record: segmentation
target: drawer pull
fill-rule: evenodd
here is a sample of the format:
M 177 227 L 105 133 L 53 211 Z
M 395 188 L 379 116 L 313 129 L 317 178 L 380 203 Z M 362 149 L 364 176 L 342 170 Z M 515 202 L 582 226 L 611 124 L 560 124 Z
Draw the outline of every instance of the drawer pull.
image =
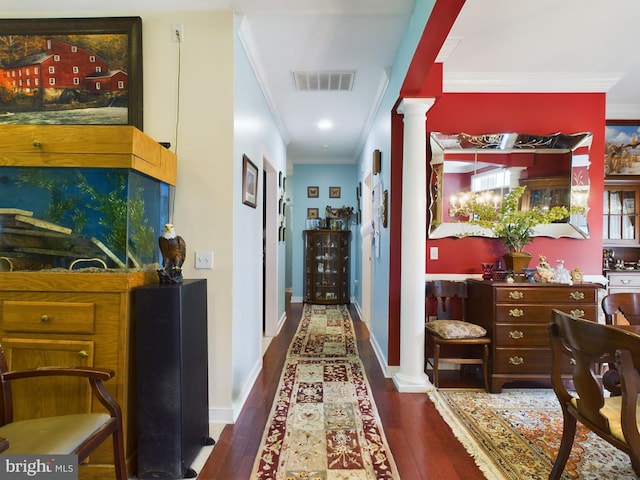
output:
M 39 320 L 40 323 L 44 323 L 48 321 L 49 319 L 48 315 L 45 314 L 41 316 Z
M 585 297 L 584 292 L 578 291 L 574 292 L 571 292 L 570 295 L 569 295 L 572 300 L 584 300 Z
M 82 350 L 78 352 L 79 357 L 84 358 L 88 358 L 89 356 L 88 352 L 84 350 Z
M 576 317 L 581 318 L 585 316 L 585 311 L 580 309 L 570 310 L 571 315 L 572 315 Z
M 524 337 L 524 333 L 522 331 L 514 330 L 509 332 L 509 337 L 513 339 L 520 339 Z
M 623 284 L 627 285 L 631 283 L 631 280 L 629 279 L 622 279 L 619 281 Z
M 509 298 L 512 299 L 521 299 L 524 297 L 524 293 L 521 291 L 510 291 L 509 294 Z
M 516 317 L 516 318 L 524 316 L 524 311 L 521 309 L 515 308 L 509 310 L 509 316 Z
M 521 365 L 524 363 L 524 359 L 522 357 L 518 356 L 514 356 L 509 358 L 509 363 L 512 365 Z
M 41 142 L 37 140 L 33 140 L 31 143 L 33 147 L 38 148 L 39 148 L 43 145 L 42 144 Z

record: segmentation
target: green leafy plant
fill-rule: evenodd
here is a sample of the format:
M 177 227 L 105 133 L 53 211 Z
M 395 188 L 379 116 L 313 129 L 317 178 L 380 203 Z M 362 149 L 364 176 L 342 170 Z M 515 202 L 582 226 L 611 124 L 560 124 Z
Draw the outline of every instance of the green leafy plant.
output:
M 525 246 L 532 241 L 535 227 L 541 224 L 547 224 L 565 219 L 570 215 L 569 209 L 563 206 L 555 206 L 546 210 L 535 207 L 525 211 L 520 209 L 520 200 L 526 187 L 520 186 L 513 189 L 505 195 L 500 203 L 487 200 L 482 194 L 470 194 L 462 206 L 453 209 L 453 215 L 468 217 L 468 222 L 492 230 L 495 236 L 501 239 L 507 249 L 512 252 L 522 252 Z

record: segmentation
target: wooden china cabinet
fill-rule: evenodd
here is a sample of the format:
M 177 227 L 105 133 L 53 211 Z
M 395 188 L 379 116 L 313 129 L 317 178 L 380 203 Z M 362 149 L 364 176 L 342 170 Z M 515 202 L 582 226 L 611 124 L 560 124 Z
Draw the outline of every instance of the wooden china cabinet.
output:
M 351 232 L 347 230 L 304 230 L 304 302 L 319 304 L 350 304 L 350 240 Z
M 640 179 L 636 176 L 626 176 L 622 178 L 606 178 L 603 202 L 603 270 L 609 282 L 608 289 L 610 293 L 640 291 L 640 223 L 639 219 L 640 195 Z

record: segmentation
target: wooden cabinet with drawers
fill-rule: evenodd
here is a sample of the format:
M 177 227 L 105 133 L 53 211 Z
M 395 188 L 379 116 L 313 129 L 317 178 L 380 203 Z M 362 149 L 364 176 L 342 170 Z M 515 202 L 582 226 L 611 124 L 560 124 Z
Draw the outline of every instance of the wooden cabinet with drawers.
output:
M 547 283 L 515 283 L 468 280 L 467 316 L 469 320 L 482 325 L 492 339 L 490 362 L 490 387 L 492 392 L 499 393 L 502 389 L 503 384 L 517 380 L 549 380 L 551 369 L 551 355 L 547 326 L 551 319 L 551 311 L 555 308 L 579 317 L 596 320 L 598 316 L 598 293 L 599 285 L 587 283 L 572 286 Z
M 4 348 L 9 369 L 18 369 L 57 365 L 74 366 L 92 366 L 113 370 L 116 375 L 104 384 L 122 408 L 125 436 L 125 450 L 129 472 L 135 474 L 136 436 L 134 350 L 134 288 L 157 282 L 157 272 L 152 271 L 130 273 L 18 272 L 0 272 L 0 342 Z M 14 386 L 14 399 L 18 400 L 14 412 L 16 419 L 84 411 L 100 411 L 104 408 L 92 395 L 87 380 L 53 378 L 49 379 L 26 380 Z M 113 478 L 113 459 L 111 443 L 106 441 L 91 457 L 88 464 L 80 467 L 79 476 L 80 480 Z

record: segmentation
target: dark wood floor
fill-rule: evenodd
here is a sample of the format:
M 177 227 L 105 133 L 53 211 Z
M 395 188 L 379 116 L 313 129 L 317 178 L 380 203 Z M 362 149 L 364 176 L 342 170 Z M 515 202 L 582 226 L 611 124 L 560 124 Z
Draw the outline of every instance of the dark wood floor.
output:
M 369 342 L 369 333 L 352 306 L 350 310 L 356 330 L 359 351 L 370 383 L 388 442 L 402 479 L 411 480 L 472 480 L 485 478 L 440 416 L 426 394 L 397 393 L 391 380 L 384 377 Z M 287 320 L 280 334 L 272 342 L 264 357 L 263 368 L 236 423 L 226 426 L 198 478 L 205 480 L 244 480 L 249 478 L 283 367 L 286 352 L 301 316 L 302 304 L 291 304 L 287 303 Z M 482 386 L 482 379 L 473 375 L 461 377 L 457 374 L 441 375 L 441 386 Z

